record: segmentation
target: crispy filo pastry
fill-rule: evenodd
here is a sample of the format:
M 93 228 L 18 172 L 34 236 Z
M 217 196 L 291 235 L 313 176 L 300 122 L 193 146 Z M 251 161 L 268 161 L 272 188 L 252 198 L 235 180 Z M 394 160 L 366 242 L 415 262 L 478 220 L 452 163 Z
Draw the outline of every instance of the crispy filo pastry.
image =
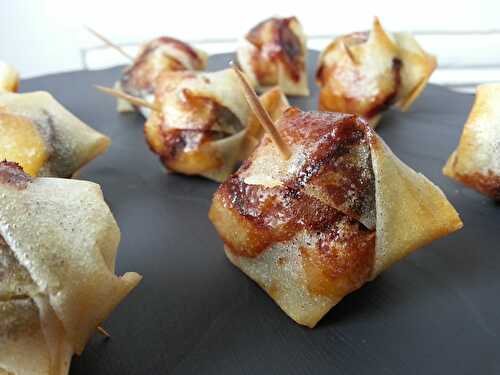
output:
M 366 118 L 372 127 L 376 126 L 383 111 L 393 105 L 403 111 L 407 110 L 425 88 L 430 77 L 437 65 L 436 58 L 423 50 L 415 39 L 410 33 L 404 32 L 389 34 L 382 27 L 379 20 L 375 18 L 372 30 L 368 32 L 357 32 L 343 36 L 337 38 L 325 48 L 320 55 L 316 78 L 320 87 L 319 106 L 320 110 L 358 114 Z
M 7 160 L 19 163 L 27 173 L 33 176 L 71 177 L 78 170 L 87 163 L 106 151 L 110 143 L 109 138 L 89 127 L 68 111 L 47 92 L 33 92 L 22 94 L 6 93 L 0 94 L 0 160 Z
M 305 112 L 290 107 L 277 122 L 276 127 L 291 150 L 291 157 L 285 162 L 267 135 L 240 169 L 223 183 L 215 194 L 209 216 L 225 245 L 225 252 L 230 261 L 261 286 L 288 315 L 299 324 L 314 327 L 321 318 L 346 295 L 361 287 L 395 262 L 421 247 L 462 227 L 462 223 L 457 213 L 439 188 L 422 175 L 414 171 L 400 161 L 362 118 L 355 115 L 323 112 Z
M 141 276 L 135 273 L 127 273 L 121 277 L 115 276 L 115 259 L 120 237 L 120 232 L 111 212 L 103 199 L 102 192 L 97 184 L 85 181 L 54 178 L 32 178 L 15 163 L 1 162 L 0 167 L 0 195 L 2 199 L 0 212 L 0 373 L 19 375 L 56 375 L 67 374 L 72 354 L 80 354 L 98 326 L 140 281 Z
M 458 147 L 451 155 L 443 170 L 444 174 L 496 200 L 500 200 L 500 84 L 484 84 L 477 87 L 476 97 L 473 107 L 465 124 Z
M 245 159 L 256 146 L 262 135 L 262 131 L 258 122 L 250 110 L 235 72 L 231 69 L 210 73 L 180 72 L 167 72 L 159 77 L 156 95 L 156 100 L 162 111 L 153 112 L 145 124 L 145 137 L 152 151 L 160 156 L 161 161 L 168 170 L 188 175 L 199 175 L 220 182 L 224 181 L 236 168 L 238 163 Z M 286 97 L 277 87 L 263 94 L 259 99 L 274 120 L 289 106 Z
M 0 60 L 0 94 L 3 92 L 17 92 L 19 85 L 19 74 L 14 67 Z
M 143 45 L 133 64 L 125 69 L 121 78 L 117 83 L 115 87 L 131 95 L 152 101 L 154 100 L 154 96 L 156 80 L 160 74 L 166 71 L 200 71 L 206 68 L 208 57 L 206 53 L 180 40 L 164 36 L 155 39 Z M 119 98 L 117 108 L 119 112 L 133 111 L 134 107 L 129 103 Z M 141 107 L 141 111 L 145 116 L 149 116 L 149 111 Z
M 306 37 L 296 16 L 288 18 L 270 18 L 260 23 L 250 30 L 240 42 L 237 51 L 237 59 L 241 68 L 249 78 L 258 91 L 263 91 L 267 88 L 278 85 L 286 95 L 309 96 L 307 73 L 307 54 Z

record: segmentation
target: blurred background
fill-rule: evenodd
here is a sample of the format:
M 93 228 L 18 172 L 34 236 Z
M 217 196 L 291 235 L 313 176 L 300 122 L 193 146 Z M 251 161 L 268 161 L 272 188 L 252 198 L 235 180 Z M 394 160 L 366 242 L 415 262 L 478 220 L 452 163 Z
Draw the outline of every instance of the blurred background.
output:
M 88 0 L 82 1 L 41 0 L 0 0 L 0 59 L 16 66 L 23 78 L 59 72 L 83 69 L 99 69 L 128 62 L 121 55 L 107 47 L 82 26 L 88 25 L 121 46 L 130 53 L 135 53 L 140 43 L 161 35 L 168 35 L 188 41 L 210 53 L 234 52 L 237 39 L 258 22 L 273 15 L 287 16 L 296 14 L 309 37 L 309 48 L 322 49 L 337 35 L 370 28 L 373 17 L 377 15 L 386 29 L 393 31 L 412 31 L 424 48 L 438 57 L 439 69 L 431 78 L 431 82 L 442 84 L 458 90 L 469 90 L 478 83 L 489 81 L 500 81 L 500 0 L 449 1 L 426 0 L 414 1 L 318 1 L 314 0 L 286 1 L 155 1 L 151 0 L 119 1 Z

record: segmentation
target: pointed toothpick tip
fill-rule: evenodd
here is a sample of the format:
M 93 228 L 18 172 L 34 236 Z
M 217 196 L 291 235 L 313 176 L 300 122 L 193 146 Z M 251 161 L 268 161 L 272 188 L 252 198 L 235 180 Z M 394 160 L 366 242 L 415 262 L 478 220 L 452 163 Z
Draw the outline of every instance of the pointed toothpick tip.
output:
M 101 326 L 97 326 L 97 328 L 96 328 L 98 332 L 102 335 L 107 338 L 111 338 L 111 335 Z
M 281 156 L 284 160 L 288 160 L 291 154 L 290 150 L 287 144 L 286 144 L 276 128 L 269 114 L 262 105 L 254 90 L 238 67 L 237 67 L 233 61 L 229 61 L 229 66 L 235 71 L 242 85 L 245 97 L 253 113 L 254 113 L 261 125 L 266 131 L 271 138 L 278 149 Z
M 152 111 L 161 112 L 161 108 L 157 105 L 140 98 L 130 95 L 122 91 L 108 87 L 98 85 L 94 85 L 97 90 L 103 93 L 119 98 L 123 99 L 137 106 L 151 109 Z
M 84 28 L 108 46 L 114 49 L 131 61 L 134 61 L 134 57 L 129 54 L 122 48 L 110 40 L 87 25 L 83 25 Z
M 342 44 L 347 54 L 350 59 L 354 64 L 358 64 L 358 63 L 357 59 L 348 45 L 343 41 L 342 40 Z

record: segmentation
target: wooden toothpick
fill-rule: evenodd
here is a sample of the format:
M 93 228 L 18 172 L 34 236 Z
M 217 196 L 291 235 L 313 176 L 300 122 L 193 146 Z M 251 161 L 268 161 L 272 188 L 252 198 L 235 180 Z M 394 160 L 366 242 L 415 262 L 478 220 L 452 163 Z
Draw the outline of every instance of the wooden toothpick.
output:
M 234 70 L 239 78 L 243 88 L 245 97 L 251 109 L 263 127 L 267 132 L 277 147 L 283 159 L 288 160 L 291 154 L 291 153 L 288 147 L 277 130 L 270 116 L 266 110 L 262 105 L 254 90 L 248 82 L 243 74 L 235 64 L 231 61 L 230 65 Z
M 157 105 L 140 98 L 127 94 L 125 92 L 115 89 L 103 86 L 95 85 L 97 90 L 112 96 L 123 99 L 137 106 L 145 107 L 150 109 L 154 111 L 160 112 L 161 108 Z
M 107 338 L 109 338 L 112 336 L 101 326 L 97 326 L 97 328 L 96 328 L 99 333 Z
M 133 57 L 126 52 L 119 46 L 112 42 L 108 39 L 96 31 L 91 28 L 87 26 L 84 26 L 87 30 L 107 45 L 120 53 L 125 57 L 131 61 L 135 60 L 134 59 Z
M 347 54 L 350 59 L 354 64 L 358 64 L 357 58 L 355 56 L 348 45 L 343 41 L 341 42 Z

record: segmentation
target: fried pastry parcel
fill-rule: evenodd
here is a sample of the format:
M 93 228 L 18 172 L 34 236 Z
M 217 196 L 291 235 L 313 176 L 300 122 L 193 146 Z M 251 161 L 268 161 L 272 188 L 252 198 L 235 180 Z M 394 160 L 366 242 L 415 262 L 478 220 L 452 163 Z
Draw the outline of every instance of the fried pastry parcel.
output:
M 296 16 L 288 18 L 270 18 L 260 23 L 248 32 L 245 38 L 241 40 L 237 52 L 238 64 L 259 92 L 276 85 L 282 89 L 286 95 L 309 96 L 307 76 L 307 54 L 306 37 Z
M 34 92 L 24 94 L 4 93 L 0 95 L 0 160 L 7 160 L 19 163 L 28 174 L 35 176 L 70 177 L 84 165 L 106 151 L 110 143 L 110 139 L 85 124 L 68 111 L 47 92 Z
M 74 353 L 81 353 L 86 343 L 98 326 L 140 281 L 141 277 L 135 273 L 127 273 L 121 277 L 115 276 L 115 259 L 120 237 L 120 231 L 108 207 L 104 201 L 99 186 L 91 182 L 54 178 L 31 178 L 14 162 L 0 162 L 0 194 L 2 200 L 0 214 L 0 373 L 19 375 L 63 375 L 68 373 L 71 358 Z
M 320 55 L 316 78 L 320 87 L 319 106 L 320 110 L 358 114 L 366 118 L 372 127 L 376 126 L 383 111 L 393 105 L 404 111 L 408 109 L 425 88 L 429 78 L 437 65 L 436 58 L 423 50 L 415 39 L 410 33 L 402 32 L 390 34 L 383 29 L 377 17 L 370 32 L 358 32 L 339 37 L 329 44 Z
M 156 80 L 161 73 L 168 71 L 192 71 L 205 70 L 208 58 L 205 52 L 195 48 L 184 42 L 173 38 L 164 36 L 153 40 L 143 45 L 138 55 L 131 66 L 127 67 L 124 71 L 121 79 L 117 83 L 115 87 L 122 90 L 130 95 L 153 101 L 155 89 Z M 134 110 L 134 107 L 129 103 L 119 98 L 118 103 L 118 111 L 123 112 Z M 144 114 L 149 115 L 149 111 L 141 108 Z
M 159 155 L 162 162 L 168 170 L 189 175 L 200 175 L 221 182 L 234 171 L 238 163 L 245 159 L 256 146 L 263 133 L 258 122 L 250 110 L 235 72 L 230 69 L 211 73 L 181 72 L 167 72 L 159 77 L 156 93 L 156 101 L 161 107 L 161 111 L 153 112 L 145 125 L 145 137 L 152 151 Z M 278 88 L 273 88 L 260 97 L 261 102 L 275 120 L 289 106 L 286 98 Z
M 419 248 L 462 227 L 462 223 L 457 213 L 439 188 L 422 175 L 414 171 L 400 161 L 362 118 L 355 115 L 324 112 L 305 112 L 290 107 L 277 122 L 276 127 L 291 150 L 291 158 L 283 160 L 267 135 L 242 167 L 223 183 L 215 194 L 209 216 L 224 243 L 226 254 L 230 261 L 260 285 L 289 316 L 298 323 L 312 327 L 334 306 L 344 297 L 375 277 L 394 263 Z
M 484 84 L 477 87 L 475 102 L 463 130 L 457 149 L 453 152 L 443 170 L 444 174 L 496 200 L 500 200 L 500 84 Z

